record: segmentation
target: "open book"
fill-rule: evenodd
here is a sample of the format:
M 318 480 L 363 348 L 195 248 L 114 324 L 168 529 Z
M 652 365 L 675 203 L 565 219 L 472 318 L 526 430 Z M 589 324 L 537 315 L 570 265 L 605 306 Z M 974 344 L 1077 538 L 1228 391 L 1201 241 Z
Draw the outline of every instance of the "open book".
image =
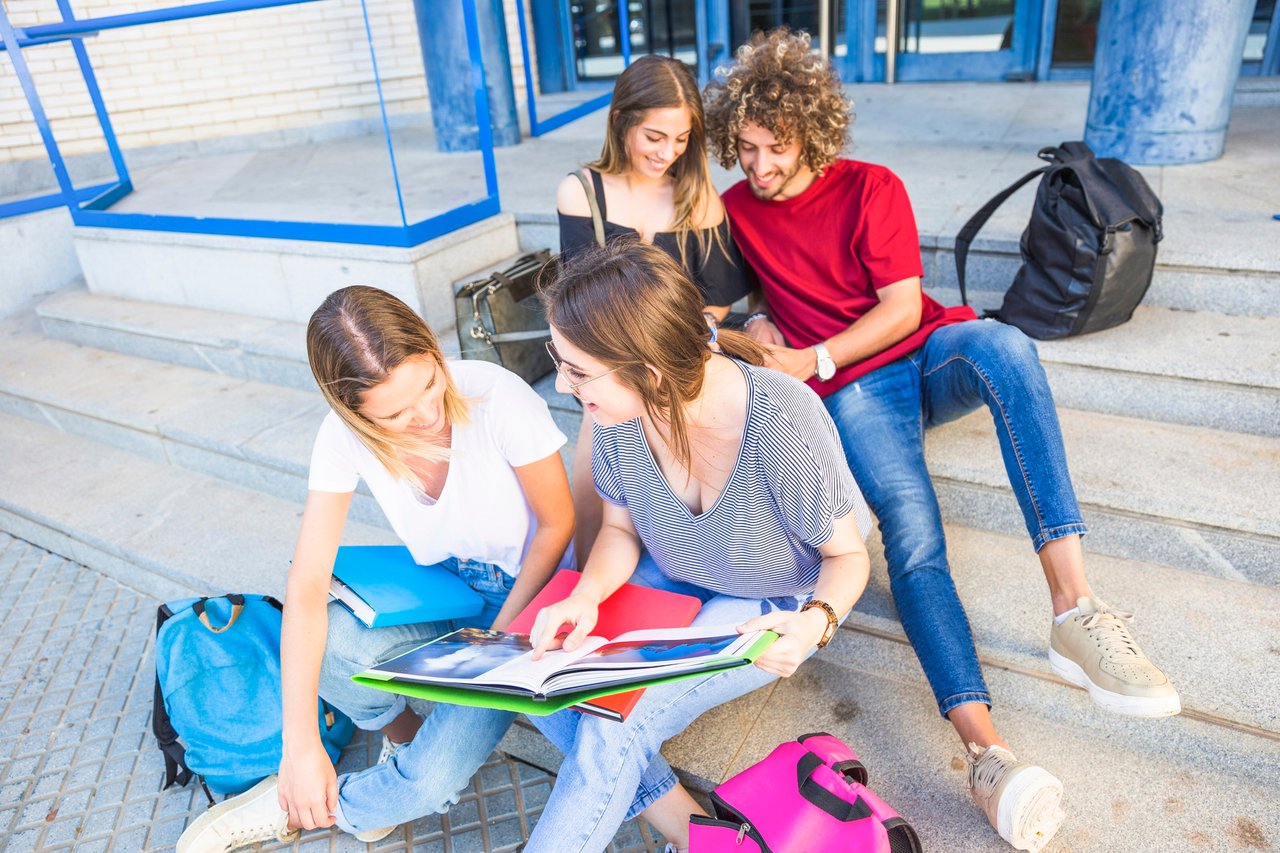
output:
M 597 622 L 591 633 L 596 636 L 614 638 L 631 631 L 664 628 L 668 629 L 686 627 L 693 622 L 702 605 L 698 598 L 626 582 L 599 605 Z M 512 633 L 530 633 L 540 610 L 570 596 L 581 576 L 577 571 L 562 570 L 557 572 L 547 584 L 505 630 Z M 576 710 L 616 721 L 625 720 L 643 695 L 643 687 L 575 703 L 572 707 Z
M 373 687 L 437 701 L 514 710 L 542 716 L 590 698 L 620 692 L 638 685 L 646 686 L 751 664 L 778 636 L 766 630 L 739 635 L 732 625 L 630 631 L 612 640 L 591 636 L 574 652 L 559 650 L 546 653 L 540 661 L 533 661 L 529 635 L 466 628 L 458 630 L 358 674 L 353 680 Z

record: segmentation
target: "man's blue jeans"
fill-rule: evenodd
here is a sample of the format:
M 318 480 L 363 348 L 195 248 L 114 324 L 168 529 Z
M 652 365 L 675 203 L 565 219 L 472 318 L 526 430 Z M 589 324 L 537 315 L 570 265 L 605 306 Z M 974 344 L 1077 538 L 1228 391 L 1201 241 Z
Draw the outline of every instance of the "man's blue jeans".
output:
M 347 833 L 363 832 L 401 824 L 431 813 L 448 811 L 507 730 L 515 715 L 506 711 L 441 704 L 425 719 L 415 738 L 383 763 L 338 777 L 339 792 L 336 822 Z M 399 717 L 406 707 L 405 697 L 354 683 L 349 677 L 378 662 L 385 661 L 459 627 L 490 627 L 505 601 L 515 580 L 494 565 L 454 558 L 439 564 L 454 572 L 485 599 L 485 607 L 478 616 L 463 621 L 426 623 L 373 629 L 365 627 L 341 605 L 333 601 L 328 608 L 329 626 L 318 691 L 324 698 L 352 718 L 357 727 L 375 732 Z
M 1069 475 L 1053 398 L 1033 343 L 1018 329 L 995 321 L 970 321 L 934 330 L 920 350 L 871 372 L 824 399 L 835 423 L 851 470 L 880 525 L 892 592 L 905 632 L 912 643 L 944 716 L 958 705 L 975 702 L 992 704 L 978 662 L 969 624 L 949 572 L 940 509 L 924 460 L 924 429 L 957 418 L 984 404 L 991 411 L 1006 470 L 1036 551 L 1052 539 L 1086 533 Z

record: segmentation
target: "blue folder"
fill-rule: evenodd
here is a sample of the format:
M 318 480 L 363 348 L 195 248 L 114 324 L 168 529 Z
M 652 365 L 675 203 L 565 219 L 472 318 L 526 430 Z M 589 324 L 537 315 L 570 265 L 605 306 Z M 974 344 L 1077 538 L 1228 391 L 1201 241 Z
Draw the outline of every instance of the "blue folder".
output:
M 376 628 L 407 624 L 469 618 L 479 614 L 484 606 L 484 599 L 453 573 L 439 565 L 423 566 L 416 563 L 405 546 L 342 546 L 337 551 L 330 593 L 367 626 Z

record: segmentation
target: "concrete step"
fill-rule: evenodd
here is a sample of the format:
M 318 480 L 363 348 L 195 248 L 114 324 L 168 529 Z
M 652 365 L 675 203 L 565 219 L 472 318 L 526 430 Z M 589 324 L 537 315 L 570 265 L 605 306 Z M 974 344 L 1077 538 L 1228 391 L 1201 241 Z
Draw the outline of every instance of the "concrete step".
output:
M 1280 317 L 1280 259 L 1235 256 L 1235 265 L 1224 265 L 1227 255 L 1211 257 L 1186 253 L 1174 260 L 1167 241 L 1162 246 L 1150 287 L 1144 299 L 1144 304 L 1188 311 L 1209 311 L 1227 314 Z M 1004 230 L 987 227 L 971 248 L 966 265 L 966 286 L 971 293 L 1003 293 L 1012 282 L 1022 262 L 1018 243 L 1024 219 Z M 922 254 L 928 287 L 958 289 L 954 251 L 955 232 L 947 234 L 921 234 Z M 1028 217 L 1030 209 L 1029 205 L 1017 208 Z
M 455 315 L 451 282 L 519 252 L 514 216 L 503 212 L 426 243 L 407 248 L 78 226 L 74 231 L 75 250 L 90 290 L 98 294 L 303 323 L 331 291 L 355 283 L 371 284 L 393 293 L 420 312 L 435 329 L 453 325 Z
M 1129 324 L 1078 337 L 1036 343 L 1059 406 L 1270 436 L 1280 436 L 1280 317 L 1245 317 L 1205 311 L 1186 311 L 1145 305 L 1138 308 Z M 980 311 L 999 307 L 1001 295 L 979 291 L 970 302 Z M 960 305 L 958 290 L 930 288 L 929 295 L 946 305 Z
M 35 309 L 45 334 L 52 338 L 165 363 L 206 370 L 226 376 L 266 382 L 303 390 L 314 390 L 315 383 L 306 360 L 305 324 L 94 294 L 80 285 L 45 298 Z
M 0 347 L 0 410 L 123 449 L 158 463 L 175 465 L 301 505 L 305 501 L 311 445 L 328 408 L 317 390 L 304 391 L 44 338 L 27 323 L 7 322 L 8 335 Z M 352 505 L 352 519 L 378 526 L 386 526 L 386 519 L 362 485 Z
M 8 334 L 0 346 L 0 411 L 46 423 L 164 463 L 176 465 L 301 504 L 306 498 L 310 454 L 318 427 L 329 409 L 312 381 L 308 391 L 46 338 L 19 317 L 0 326 Z M 374 526 L 387 527 L 386 519 L 362 483 L 352 504 L 351 518 Z M 562 411 L 553 414 L 572 440 L 578 423 Z M 239 366 L 253 365 L 253 360 L 241 360 Z M 274 323 L 266 334 L 277 334 Z M 563 450 L 567 463 L 572 450 Z
M 1002 734 L 1023 759 L 1039 764 L 1063 780 L 1066 821 L 1049 851 L 1211 850 L 1266 849 L 1280 834 L 1280 813 L 1268 805 L 1280 780 L 1280 742 L 1273 736 L 1187 715 L 1159 720 L 1138 720 L 1111 715 L 1091 705 L 1084 695 L 1033 675 L 989 666 L 988 683 L 996 698 L 995 717 Z M 966 793 L 962 746 L 941 718 L 908 647 L 857 629 L 847 629 L 795 675 L 706 713 L 662 750 L 687 785 L 700 793 L 765 757 L 774 746 L 805 732 L 827 731 L 846 739 L 869 769 L 872 788 L 914 824 L 926 850 L 1007 851 Z M 536 765 L 556 769 L 559 755 L 521 720 L 503 742 L 502 749 Z
M 1199 427 L 1190 427 L 1061 408 L 1059 412 L 1073 484 L 1091 534 L 1085 538 L 1086 548 L 1095 552 L 1164 564 L 1223 578 L 1273 586 L 1280 583 L 1280 446 L 1273 439 Z M 989 413 L 982 409 L 927 433 L 926 456 L 946 520 L 1012 535 L 1025 535 L 1025 524 L 1009 486 Z
M 281 595 L 301 516 L 301 505 L 107 445 L 49 424 L 0 413 L 0 441 L 4 448 L 0 474 L 0 529 L 102 572 L 160 599 L 185 595 L 241 591 Z M 395 541 L 391 533 L 351 520 L 344 529 L 345 544 L 382 544 Z
M 1119 609 L 1136 613 L 1131 629 L 1144 651 L 1165 670 L 1179 690 L 1185 713 L 1280 736 L 1280 675 L 1272 676 L 1280 649 L 1280 589 L 1196 575 L 1150 561 L 1089 554 L 1085 565 L 1095 595 Z M 1047 587 L 1038 562 L 1025 535 L 1009 536 L 952 523 L 945 528 L 951 574 L 966 609 L 980 657 L 988 669 L 1011 670 L 1062 684 L 1072 693 L 1067 702 L 1087 701 L 1083 692 L 1065 686 L 1049 669 L 1047 653 L 1051 611 Z M 846 624 L 849 629 L 906 644 L 890 591 L 878 533 L 869 542 L 873 565 L 869 587 Z M 1229 638 L 1217 643 L 1208 639 L 1231 625 Z M 924 679 L 917 666 L 911 672 Z
M 314 432 L 326 409 L 318 393 L 299 391 L 46 339 L 33 331 L 17 330 L 0 347 L 0 405 L 12 413 L 47 422 L 148 456 L 301 502 Z M 1061 413 L 1078 494 L 1094 533 L 1085 540 L 1091 549 L 1234 579 L 1269 584 L 1280 582 L 1280 481 L 1272 474 L 1280 468 L 1280 453 L 1271 439 L 1065 409 Z M 929 461 L 948 519 L 995 532 L 1017 534 L 1024 528 L 1007 483 L 987 415 L 979 412 L 929 433 Z M 537 383 L 572 442 L 581 415 L 570 399 L 554 393 L 552 376 Z M 383 524 L 380 511 L 366 498 L 358 501 L 354 516 L 369 523 Z

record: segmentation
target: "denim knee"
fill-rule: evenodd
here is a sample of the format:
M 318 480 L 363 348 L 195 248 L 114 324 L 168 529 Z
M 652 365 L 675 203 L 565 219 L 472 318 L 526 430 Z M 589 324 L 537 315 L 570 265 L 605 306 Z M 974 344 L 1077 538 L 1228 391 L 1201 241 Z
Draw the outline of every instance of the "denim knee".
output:
M 989 320 L 959 325 L 968 333 L 964 347 L 979 365 L 1000 365 L 1006 370 L 1016 371 L 1020 375 L 1025 375 L 1025 369 L 1042 370 L 1036 346 L 1033 340 L 1016 327 L 999 321 Z
M 379 730 L 396 718 L 407 707 L 403 696 L 363 686 L 351 681 L 351 676 L 377 662 L 380 656 L 374 629 L 365 628 L 343 605 L 331 601 L 328 606 L 328 629 L 324 654 L 321 661 L 318 686 L 319 695 L 348 715 L 360 729 Z

